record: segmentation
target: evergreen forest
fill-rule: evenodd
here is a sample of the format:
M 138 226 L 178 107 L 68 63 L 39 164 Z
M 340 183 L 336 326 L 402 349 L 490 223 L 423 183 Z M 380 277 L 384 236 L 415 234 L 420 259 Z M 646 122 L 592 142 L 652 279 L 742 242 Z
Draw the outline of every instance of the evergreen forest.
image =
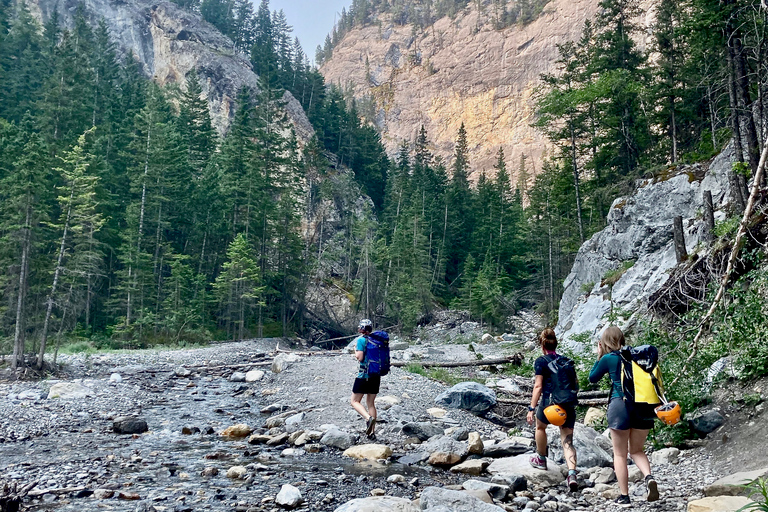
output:
M 429 135 L 423 128 L 415 141 L 403 141 L 397 155 L 387 156 L 375 126 L 365 122 L 351 93 L 327 83 L 309 62 L 282 11 L 271 11 L 267 0 L 255 7 L 247 0 L 177 0 L 180 7 L 200 14 L 248 56 L 259 79 L 259 91 L 241 90 L 232 122 L 224 138 L 214 129 L 198 77 L 191 72 L 183 87 L 159 87 L 145 77 L 133 55 L 120 56 L 104 22 L 92 27 L 81 8 L 68 28 L 54 15 L 41 27 L 22 1 L 0 0 L 0 294 L 0 353 L 14 353 L 13 365 L 32 352 L 41 366 L 43 354 L 73 341 L 118 348 L 307 333 L 306 298 L 311 285 L 335 286 L 346 294 L 360 314 L 407 332 L 441 306 L 464 308 L 478 321 L 502 328 L 507 317 L 522 306 L 536 306 L 554 322 L 562 283 L 581 244 L 603 226 L 613 199 L 630 191 L 637 178 L 658 176 L 677 163 L 708 159 L 733 138 L 738 160 L 733 179 L 744 193 L 766 134 L 767 15 L 756 0 L 685 0 L 661 3 L 650 32 L 637 24 L 641 14 L 636 0 L 602 0 L 597 18 L 586 24 L 581 39 L 559 47 L 559 73 L 542 77 L 537 122 L 556 148 L 535 178 L 527 161 L 509 162 L 500 150 L 493 170 L 471 185 L 466 130 L 458 130 L 453 158 L 446 162 L 429 153 Z M 337 28 L 373 22 L 373 15 L 412 5 L 431 13 L 417 21 L 409 10 L 401 20 L 419 27 L 467 6 L 468 2 L 382 2 L 355 0 Z M 344 206 L 332 240 L 303 238 L 302 227 L 314 206 L 323 200 Z M 299 100 L 316 132 L 314 140 L 298 141 L 283 110 L 285 90 Z M 486 9 L 507 2 L 479 1 Z

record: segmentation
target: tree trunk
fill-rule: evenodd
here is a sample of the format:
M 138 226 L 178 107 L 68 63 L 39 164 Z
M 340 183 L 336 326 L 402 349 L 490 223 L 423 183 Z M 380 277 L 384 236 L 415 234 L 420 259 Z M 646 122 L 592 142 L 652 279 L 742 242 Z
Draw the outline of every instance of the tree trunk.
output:
M 579 181 L 579 176 L 577 164 L 577 152 L 575 135 L 575 131 L 573 126 L 573 122 L 571 119 L 570 127 L 573 173 L 576 198 L 576 205 L 580 242 L 583 244 L 585 240 L 584 235 L 582 219 L 582 214 Z
M 674 242 L 677 261 L 678 264 L 684 261 L 688 258 L 686 247 L 682 220 L 682 216 L 676 216 L 673 222 Z
M 714 216 L 714 206 L 711 191 L 706 190 L 703 192 L 704 206 L 705 236 L 705 240 L 710 241 L 714 238 L 714 229 L 715 225 Z
M 28 198 L 24 230 L 24 234 L 22 238 L 22 252 L 20 265 L 19 282 L 14 340 L 14 351 L 11 366 L 12 370 L 16 370 L 20 361 L 23 357 L 24 347 L 24 338 L 23 325 L 25 320 L 24 311 L 25 294 L 27 283 L 27 272 L 28 262 L 31 240 L 30 241 L 31 198 Z

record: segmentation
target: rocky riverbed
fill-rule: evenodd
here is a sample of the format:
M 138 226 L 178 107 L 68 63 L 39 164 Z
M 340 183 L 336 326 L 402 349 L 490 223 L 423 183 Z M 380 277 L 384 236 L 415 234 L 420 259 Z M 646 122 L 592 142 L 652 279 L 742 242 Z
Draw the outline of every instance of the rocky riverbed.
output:
M 217 345 L 201 349 L 62 356 L 63 371 L 56 378 L 38 382 L 0 382 L 0 480 L 21 484 L 37 481 L 25 504 L 32 510 L 93 511 L 280 510 L 289 508 L 314 511 L 363 510 L 350 500 L 368 498 L 377 503 L 370 510 L 411 510 L 404 505 L 426 493 L 421 505 L 424 510 L 612 510 L 616 486 L 604 452 L 611 444 L 586 427 L 579 427 L 586 444 L 579 454 L 592 462 L 579 473 L 580 493 L 568 493 L 554 459 L 550 471 L 537 473 L 526 466 L 532 435 L 528 426 L 504 427 L 463 410 L 437 407 L 435 399 L 447 386 L 396 367 L 384 380 L 377 402 L 380 421 L 373 442 L 364 435 L 364 423 L 348 404 L 356 363 L 349 353 L 325 351 L 294 353 L 286 342 L 259 340 Z M 674 511 L 687 509 L 689 501 L 703 497 L 705 487 L 721 476 L 706 446 L 681 452 L 655 454 L 655 469 L 663 499 L 651 505 L 642 501 L 644 490 L 638 482 L 631 489 L 636 510 Z M 466 345 L 409 346 L 396 357 L 457 360 L 500 356 L 514 347 L 481 344 L 468 351 Z M 449 492 L 464 488 L 496 505 L 477 500 L 465 505 Z M 448 470 L 459 460 L 466 460 L 464 473 Z M 360 455 L 343 450 L 356 446 L 364 452 Z M 481 378 L 485 370 L 473 370 Z

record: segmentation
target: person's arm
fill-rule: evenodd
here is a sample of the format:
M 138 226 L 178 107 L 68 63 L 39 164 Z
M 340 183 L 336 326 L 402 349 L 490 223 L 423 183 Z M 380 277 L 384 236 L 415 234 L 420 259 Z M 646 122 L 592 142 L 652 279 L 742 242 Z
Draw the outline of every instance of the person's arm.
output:
M 361 336 L 357 338 L 356 343 L 355 357 L 358 362 L 363 362 L 365 357 L 365 349 L 366 339 Z
M 365 352 L 360 350 L 356 350 L 355 352 L 355 356 L 357 360 L 357 361 L 361 362 L 363 361 L 365 356 Z
M 607 361 L 607 357 L 602 357 L 597 361 L 595 362 L 589 376 L 589 381 L 592 383 L 597 383 L 608 371 L 607 365 L 604 363 Z
M 536 375 L 534 387 L 528 414 L 527 415 L 527 421 L 529 424 L 533 424 L 534 418 L 534 410 L 538 404 L 540 398 L 543 390 L 543 382 L 544 378 L 543 375 Z

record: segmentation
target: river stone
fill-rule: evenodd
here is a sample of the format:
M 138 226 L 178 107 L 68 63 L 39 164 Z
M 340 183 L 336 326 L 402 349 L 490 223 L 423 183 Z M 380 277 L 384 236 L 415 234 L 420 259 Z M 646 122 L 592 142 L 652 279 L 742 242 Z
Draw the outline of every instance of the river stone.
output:
M 450 471 L 454 473 L 459 473 L 471 475 L 476 476 L 482 474 L 485 469 L 489 464 L 489 462 L 479 459 L 474 459 L 465 461 L 450 468 Z
M 575 423 L 573 438 L 574 445 L 577 455 L 578 468 L 589 468 L 597 466 L 602 467 L 613 467 L 613 455 L 611 442 L 592 428 L 579 423 Z M 559 462 L 564 462 L 564 458 L 560 436 L 559 428 L 550 425 L 547 429 L 548 443 L 550 450 L 550 457 Z
M 331 446 L 343 450 L 345 450 L 353 445 L 354 441 L 352 437 L 349 433 L 342 431 L 337 428 L 330 428 L 323 436 L 320 440 L 320 443 L 327 446 Z
M 463 460 L 468 453 L 468 449 L 465 443 L 457 441 L 448 436 L 441 437 L 433 439 L 421 446 L 421 450 L 430 454 L 428 463 L 432 465 L 453 465 Z
M 393 454 L 392 449 L 388 446 L 380 444 L 365 444 L 363 445 L 357 445 L 349 448 L 343 452 L 343 456 L 349 457 L 360 460 L 370 460 L 387 459 Z
M 375 401 L 375 406 L 376 404 L 377 409 L 384 411 L 389 410 L 391 407 L 400 403 L 400 399 L 396 397 L 389 395 L 384 395 L 386 396 L 377 397 Z
M 608 467 L 602 467 L 594 473 L 592 477 L 593 481 L 597 484 L 608 484 L 616 481 L 616 476 L 613 469 Z
M 717 410 L 709 409 L 710 410 L 700 411 L 686 416 L 686 419 L 689 423 L 692 429 L 695 432 L 701 435 L 705 435 L 712 432 L 725 423 L 725 419 Z
M 148 427 L 145 420 L 135 417 L 121 416 L 114 419 L 113 424 L 113 431 L 118 434 L 140 434 L 148 431 Z
M 653 465 L 670 464 L 677 464 L 680 452 L 678 448 L 673 447 L 669 447 L 656 451 L 652 453 L 650 458 Z
M 248 443 L 251 444 L 265 444 L 272 439 L 272 436 L 271 436 L 264 434 L 254 434 L 248 439 Z
M 461 492 L 474 497 L 486 503 L 493 504 L 494 502 L 492 496 L 486 490 L 474 489 L 462 489 Z M 435 510 L 434 508 L 429 510 Z
M 439 405 L 450 408 L 460 408 L 471 412 L 480 414 L 486 412 L 496 404 L 496 395 L 491 389 L 476 382 L 462 382 L 445 391 L 436 397 L 435 402 Z
M 59 382 L 50 387 L 47 399 L 53 399 L 57 398 L 64 399 L 80 399 L 85 398 L 93 393 L 91 389 L 75 382 Z
M 496 483 L 500 483 L 508 486 L 512 492 L 518 492 L 527 490 L 527 481 L 525 477 L 521 475 L 507 474 L 501 475 L 495 475 L 491 478 L 491 482 Z
M 291 509 L 296 507 L 304 501 L 304 499 L 299 489 L 289 484 L 284 484 L 275 499 L 275 503 L 285 508 Z
M 220 473 L 219 472 L 218 468 L 209 466 L 210 467 L 205 467 L 201 472 L 201 476 L 206 477 L 211 477 L 216 476 Z
M 109 382 L 112 383 L 116 384 L 121 383 L 123 379 L 119 373 L 112 373 L 110 376 Z
M 512 457 L 508 457 L 494 460 L 486 470 L 493 475 L 520 475 L 526 478 L 529 483 L 542 486 L 555 486 L 563 483 L 565 477 L 560 466 L 556 464 L 553 460 L 548 459 L 548 470 L 535 469 L 529 464 L 530 454 L 525 454 Z
M 243 466 L 233 466 L 227 470 L 226 477 L 232 479 L 243 479 L 247 473 L 247 469 Z
M 247 372 L 245 378 L 245 382 L 250 383 L 254 382 L 259 381 L 265 376 L 265 372 L 261 370 L 252 370 Z
M 244 424 L 237 424 L 226 428 L 220 435 L 225 438 L 236 439 L 245 438 L 251 434 L 252 430 L 248 425 Z
M 402 341 L 392 341 L 394 342 L 390 342 L 390 351 L 399 351 L 408 349 L 410 346 L 408 342 Z
M 285 419 L 285 425 L 289 426 L 296 425 L 300 423 L 304 420 L 305 416 L 305 412 L 300 412 L 300 413 L 292 415 Z
M 229 381 L 232 382 L 245 382 L 246 380 L 246 374 L 242 372 L 235 372 L 230 375 Z
M 42 396 L 41 391 L 33 389 L 29 389 L 21 392 L 17 395 L 18 400 L 40 400 Z
M 495 505 L 486 503 L 475 497 L 463 492 L 436 487 L 427 487 L 422 492 L 420 498 L 420 503 L 422 510 L 430 511 L 443 509 L 449 511 L 474 512 L 504 512 L 504 509 Z
M 692 501 L 688 503 L 687 512 L 735 512 L 743 507 L 755 502 L 745 497 L 739 496 L 719 496 L 717 497 L 708 497 L 701 499 Z
M 468 450 L 470 454 L 482 455 L 484 452 L 484 444 L 479 433 L 477 432 L 469 432 L 467 441 L 468 445 Z
M 358 498 L 347 502 L 334 510 L 334 512 L 419 512 L 421 509 L 414 505 L 411 500 L 403 498 L 388 496 L 380 496 L 378 497 Z
M 718 496 L 737 496 L 745 493 L 744 486 L 753 482 L 759 478 L 768 475 L 768 467 L 762 469 L 746 472 L 739 472 L 722 478 L 712 483 L 704 489 L 704 494 L 709 497 Z
M 124 491 L 118 493 L 118 499 L 132 501 L 140 500 L 141 498 L 139 494 L 134 492 L 130 492 Z
M 266 419 L 265 423 L 265 427 L 268 429 L 276 428 L 285 425 L 286 421 L 285 418 L 278 416 L 272 417 Z
M 280 433 L 272 437 L 266 444 L 269 446 L 277 446 L 286 443 L 289 437 L 289 434 L 284 432 L 285 433 Z
M 425 411 L 432 417 L 440 419 L 441 418 L 442 418 L 446 415 L 447 411 L 445 409 L 439 408 L 430 408 Z
M 489 333 L 485 333 L 481 338 L 480 344 L 484 345 L 491 344 L 495 341 L 494 337 L 490 334 Z
M 495 483 L 491 483 L 474 479 L 466 480 L 462 485 L 463 489 L 468 490 L 481 490 L 486 492 L 494 498 L 498 500 L 504 500 L 510 492 L 509 486 Z
M 525 444 L 516 439 L 512 440 L 505 440 L 498 442 L 490 442 L 483 445 L 483 450 L 482 454 L 487 457 L 492 457 L 496 458 L 513 456 L 525 453 L 530 450 L 531 444 L 531 440 L 525 440 Z
M 294 353 L 288 354 L 278 354 L 274 359 L 272 363 L 271 369 L 273 373 L 280 373 L 286 370 L 291 364 L 300 360 L 300 356 Z
M 183 377 L 188 377 L 192 374 L 191 370 L 188 369 L 183 367 L 179 367 L 174 370 L 174 372 L 175 376 L 185 378 Z
M 590 407 L 587 411 L 585 415 L 583 423 L 585 426 L 594 427 L 602 422 L 606 417 L 606 412 L 604 409 L 596 407 Z
M 633 483 L 639 482 L 644 480 L 644 476 L 641 470 L 635 465 L 628 466 L 628 482 Z
M 414 422 L 410 423 L 406 423 L 402 428 L 402 432 L 405 436 L 416 437 L 421 441 L 425 441 L 434 436 L 443 435 L 444 429 L 430 422 Z
M 108 489 L 96 489 L 95 491 L 94 489 L 93 497 L 97 499 L 108 499 L 113 497 L 114 495 L 114 490 Z
M 287 440 L 288 443 L 291 444 L 295 445 L 299 437 L 304 434 L 305 430 L 298 430 L 290 434 Z

